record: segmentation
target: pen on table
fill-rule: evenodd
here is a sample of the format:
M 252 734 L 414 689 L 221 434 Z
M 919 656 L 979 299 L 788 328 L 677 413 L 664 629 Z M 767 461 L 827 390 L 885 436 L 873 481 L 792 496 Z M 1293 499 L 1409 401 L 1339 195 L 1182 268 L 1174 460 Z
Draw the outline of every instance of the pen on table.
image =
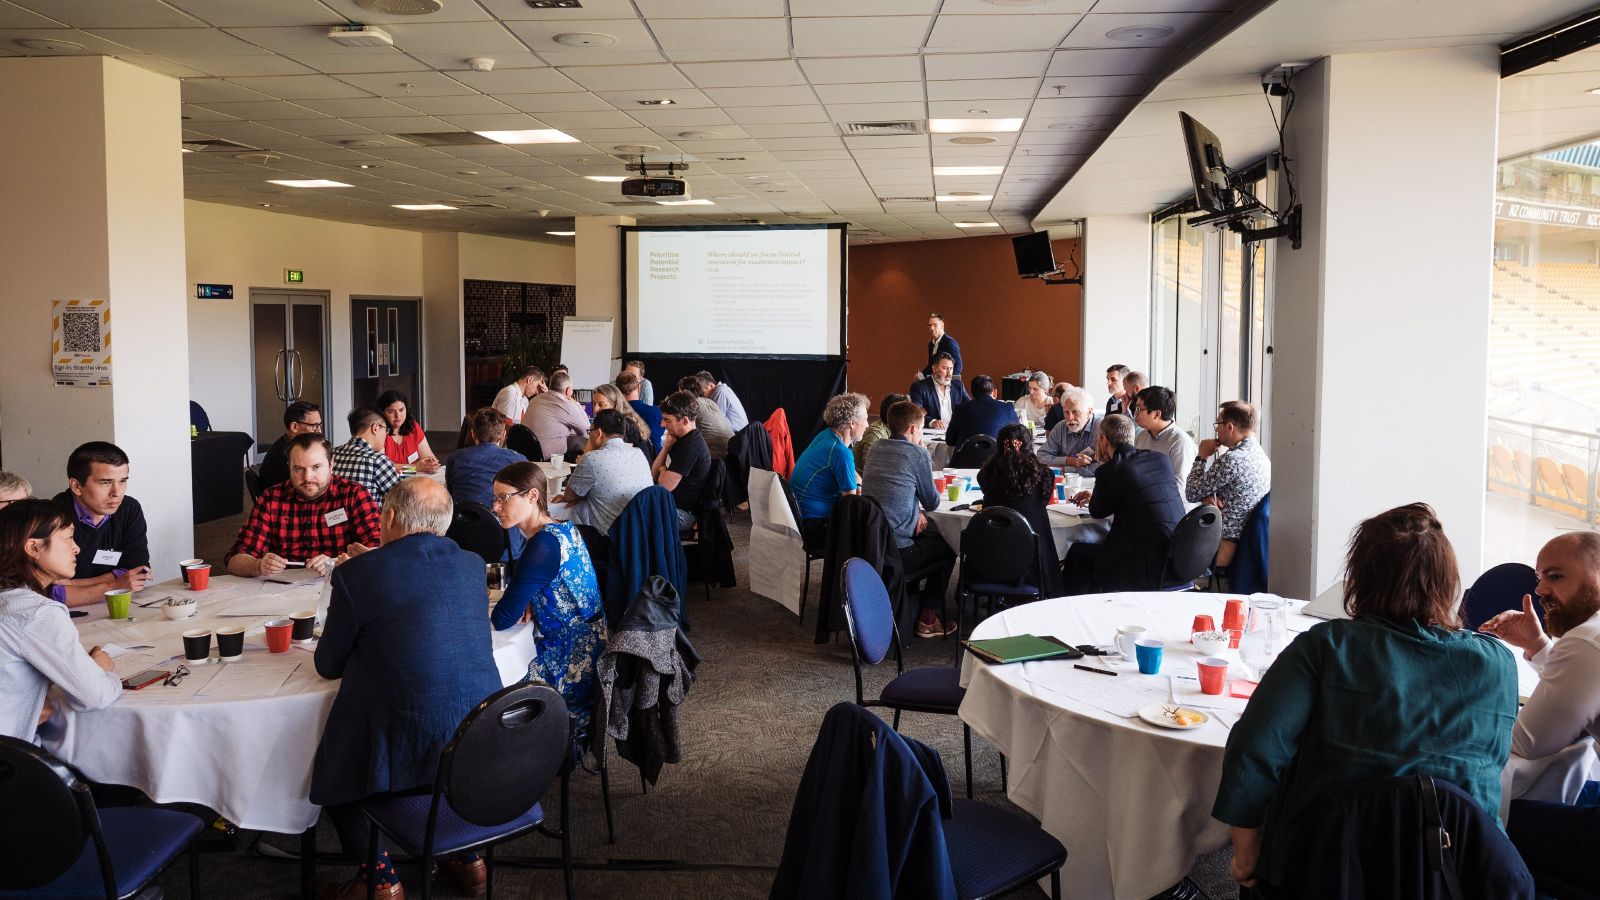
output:
M 1118 673 L 1113 671 L 1094 667 L 1080 664 L 1075 664 L 1073 668 L 1094 673 L 1116 677 Z

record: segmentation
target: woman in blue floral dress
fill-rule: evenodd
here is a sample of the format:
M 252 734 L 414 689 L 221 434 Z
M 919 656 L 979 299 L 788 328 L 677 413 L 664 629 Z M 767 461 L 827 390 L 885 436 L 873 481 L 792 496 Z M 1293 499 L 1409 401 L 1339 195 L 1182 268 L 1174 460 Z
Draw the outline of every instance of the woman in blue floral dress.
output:
M 520 554 L 512 561 L 509 583 L 490 620 L 495 630 L 512 628 L 529 610 L 538 629 L 537 654 L 529 669 L 530 676 L 545 681 L 561 694 L 581 731 L 587 728 L 595 703 L 596 665 L 605 645 L 606 631 L 602 602 L 593 565 L 575 525 L 554 520 L 548 515 L 547 483 L 543 472 L 532 462 L 515 463 L 497 472 L 492 486 L 493 510 L 503 527 L 519 529 L 526 540 Z

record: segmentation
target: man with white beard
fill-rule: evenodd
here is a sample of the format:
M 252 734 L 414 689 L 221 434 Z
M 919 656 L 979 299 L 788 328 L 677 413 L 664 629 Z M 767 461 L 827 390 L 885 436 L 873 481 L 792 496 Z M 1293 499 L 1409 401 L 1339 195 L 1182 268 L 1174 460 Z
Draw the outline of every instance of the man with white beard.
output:
M 1048 466 L 1072 469 L 1083 475 L 1091 475 L 1098 467 L 1094 454 L 1099 421 L 1093 410 L 1093 403 L 1086 391 L 1078 387 L 1070 387 L 1062 396 L 1063 419 L 1049 431 L 1044 447 L 1037 454 L 1040 461 Z

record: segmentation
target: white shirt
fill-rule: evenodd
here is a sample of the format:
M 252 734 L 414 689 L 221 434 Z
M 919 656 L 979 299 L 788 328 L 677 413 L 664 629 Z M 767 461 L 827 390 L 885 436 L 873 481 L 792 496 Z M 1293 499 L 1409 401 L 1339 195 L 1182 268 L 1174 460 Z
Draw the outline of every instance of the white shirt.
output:
M 1170 422 L 1159 434 L 1140 429 L 1135 437 L 1135 449 L 1159 451 L 1167 455 L 1173 465 L 1181 496 L 1184 489 L 1197 454 L 1197 446 L 1191 437 L 1182 429 Z
M 33 742 L 48 688 L 54 683 L 75 710 L 93 710 L 107 707 L 121 695 L 122 683 L 113 673 L 104 672 L 84 650 L 65 606 L 28 588 L 13 588 L 0 593 L 0 734 Z
M 1025 394 L 1015 401 L 1014 405 L 1020 419 L 1042 424 L 1047 416 L 1052 404 L 1048 402 L 1042 407 L 1036 406 L 1032 402 L 1030 394 Z
M 1528 661 L 1540 674 L 1540 680 L 1528 702 L 1518 714 L 1513 734 L 1512 753 L 1525 758 L 1539 758 L 1558 752 L 1587 733 L 1600 737 L 1600 611 L 1556 640 L 1547 644 Z
M 934 385 L 939 404 L 938 416 L 936 418 L 948 428 L 953 417 L 949 385 L 941 385 L 935 380 Z
M 511 422 L 520 423 L 526 411 L 529 399 L 524 396 L 520 383 L 514 382 L 500 389 L 495 398 L 492 406 L 506 416 Z

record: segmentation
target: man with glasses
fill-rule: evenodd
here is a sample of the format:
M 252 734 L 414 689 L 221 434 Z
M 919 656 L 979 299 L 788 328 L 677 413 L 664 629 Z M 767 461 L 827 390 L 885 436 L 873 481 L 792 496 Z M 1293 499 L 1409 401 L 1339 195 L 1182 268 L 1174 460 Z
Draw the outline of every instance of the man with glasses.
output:
M 27 480 L 18 475 L 0 470 L 0 510 L 4 508 L 15 501 L 29 498 L 31 494 L 31 486 Z
M 334 475 L 353 481 L 366 488 L 376 502 L 381 506 L 387 493 L 400 483 L 401 477 L 393 462 L 382 452 L 389 432 L 384 415 L 371 407 L 361 407 L 348 414 L 347 421 L 352 437 L 347 443 L 335 449 L 332 456 L 332 470 Z
M 1215 561 L 1217 568 L 1224 569 L 1231 564 L 1246 520 L 1250 513 L 1270 489 L 1271 464 L 1254 435 L 1258 422 L 1257 410 L 1241 400 L 1222 403 L 1215 421 L 1217 438 L 1202 440 L 1185 484 L 1185 499 L 1192 503 L 1205 503 L 1215 506 L 1221 511 L 1223 528 L 1222 539 Z
M 305 401 L 297 401 L 287 407 L 283 415 L 285 431 L 268 449 L 260 465 L 259 471 L 260 483 L 263 490 L 288 481 L 290 477 L 288 455 L 289 444 L 296 436 L 309 433 L 320 434 L 323 430 L 323 417 L 319 406 Z
M 1174 424 L 1176 409 L 1175 393 L 1163 386 L 1151 386 L 1140 391 L 1133 397 L 1133 418 L 1140 431 L 1135 438 L 1135 449 L 1157 451 L 1166 455 L 1172 464 L 1180 491 L 1186 485 L 1196 453 L 1196 446 L 1193 440 L 1185 431 Z
M 270 576 L 291 567 L 304 567 L 326 576 L 342 553 L 367 550 L 379 543 L 380 509 L 367 490 L 357 483 L 332 474 L 331 447 L 319 433 L 298 435 L 289 445 L 290 480 L 264 491 L 225 557 L 228 573 L 244 577 Z

